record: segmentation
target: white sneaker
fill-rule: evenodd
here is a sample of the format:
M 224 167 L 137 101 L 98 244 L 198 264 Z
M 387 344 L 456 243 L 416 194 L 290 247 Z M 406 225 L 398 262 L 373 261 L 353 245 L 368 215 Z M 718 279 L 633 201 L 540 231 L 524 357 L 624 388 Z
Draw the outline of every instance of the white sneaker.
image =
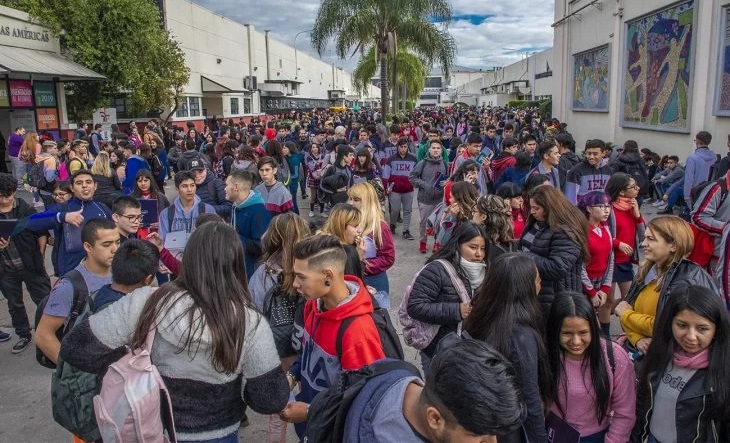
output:
M 661 205 L 657 206 L 657 209 L 661 211 L 661 210 L 665 210 L 668 206 L 668 204 L 663 202 Z
M 310 218 L 314 216 L 314 212 L 313 211 L 309 211 L 308 215 Z
M 651 204 L 654 207 L 658 207 L 663 204 L 665 203 L 661 200 L 658 200 L 656 201 Z

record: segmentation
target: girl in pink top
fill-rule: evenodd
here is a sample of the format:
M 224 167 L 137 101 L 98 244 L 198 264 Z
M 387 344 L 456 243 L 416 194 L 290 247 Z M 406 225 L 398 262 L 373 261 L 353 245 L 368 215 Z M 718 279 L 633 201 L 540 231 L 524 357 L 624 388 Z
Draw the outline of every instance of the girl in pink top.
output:
M 593 306 L 583 293 L 565 292 L 555 297 L 547 323 L 547 337 L 546 344 L 553 381 L 554 388 L 549 406 L 553 420 L 565 422 L 579 433 L 581 443 L 628 443 L 635 420 L 636 397 L 634 368 L 626 352 L 618 345 L 602 336 Z M 549 416 L 545 422 L 550 423 Z

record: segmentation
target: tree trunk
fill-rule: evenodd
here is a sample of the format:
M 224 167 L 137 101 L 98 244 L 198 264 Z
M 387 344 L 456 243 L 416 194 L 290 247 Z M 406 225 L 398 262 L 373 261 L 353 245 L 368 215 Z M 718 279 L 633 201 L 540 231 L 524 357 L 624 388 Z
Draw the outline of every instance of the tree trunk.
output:
M 386 122 L 386 115 L 389 109 L 388 104 L 388 74 L 387 51 L 380 50 L 380 77 L 381 99 L 381 105 L 382 123 L 385 124 Z
M 393 114 L 397 114 L 399 111 L 399 88 L 397 74 L 397 63 L 396 61 L 397 57 L 395 51 L 392 55 L 392 75 L 391 79 L 392 89 L 392 104 Z

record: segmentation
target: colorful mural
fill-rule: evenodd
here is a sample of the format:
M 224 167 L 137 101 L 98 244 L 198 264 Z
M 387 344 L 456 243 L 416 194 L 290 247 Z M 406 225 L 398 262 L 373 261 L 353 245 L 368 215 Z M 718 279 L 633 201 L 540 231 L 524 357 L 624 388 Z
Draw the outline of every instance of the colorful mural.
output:
M 716 105 L 716 115 L 730 116 L 730 7 L 725 7 L 722 11 L 723 20 L 722 27 L 722 38 L 720 42 L 720 55 L 719 64 L 720 68 L 718 73 Z
M 609 104 L 609 55 L 608 44 L 604 46 L 574 55 L 573 80 L 573 111 L 581 111 L 608 112 Z
M 695 0 L 690 0 L 653 13 L 636 20 L 627 23 L 626 45 L 624 56 L 624 68 L 622 125 L 651 129 L 680 132 L 689 132 L 689 119 L 691 82 L 693 65 L 692 37 L 693 33 Z

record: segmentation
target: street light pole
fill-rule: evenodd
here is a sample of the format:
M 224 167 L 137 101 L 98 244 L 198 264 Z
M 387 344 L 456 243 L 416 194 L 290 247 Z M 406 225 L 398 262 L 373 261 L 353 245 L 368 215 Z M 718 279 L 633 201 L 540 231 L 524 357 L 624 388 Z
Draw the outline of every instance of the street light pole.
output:
M 298 64 L 298 51 L 296 45 L 297 38 L 302 34 L 311 32 L 314 29 L 309 29 L 307 30 L 301 31 L 296 34 L 294 38 L 294 43 L 293 43 L 295 59 L 295 79 L 298 79 L 298 73 L 299 69 Z

